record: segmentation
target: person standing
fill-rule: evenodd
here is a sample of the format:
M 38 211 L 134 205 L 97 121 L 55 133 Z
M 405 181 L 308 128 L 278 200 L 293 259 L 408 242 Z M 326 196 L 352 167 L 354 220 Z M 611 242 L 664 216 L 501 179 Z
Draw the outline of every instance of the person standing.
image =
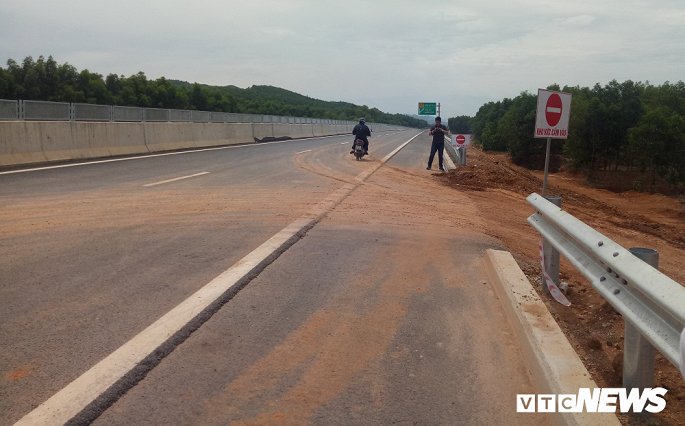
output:
M 437 116 L 435 119 L 435 124 L 431 126 L 430 133 L 433 136 L 431 149 L 428 162 L 427 170 L 431 170 L 436 151 L 438 154 L 439 170 L 445 171 L 443 162 L 444 144 L 445 136 L 449 134 L 449 129 L 441 123 L 441 117 Z

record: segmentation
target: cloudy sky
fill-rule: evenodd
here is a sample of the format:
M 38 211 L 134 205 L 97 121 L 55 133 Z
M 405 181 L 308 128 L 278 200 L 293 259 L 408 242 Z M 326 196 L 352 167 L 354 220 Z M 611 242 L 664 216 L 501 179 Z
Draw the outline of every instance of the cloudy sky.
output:
M 419 101 L 438 101 L 443 105 L 443 116 L 473 115 L 484 102 L 510 97 L 555 83 L 583 86 L 628 79 L 660 83 L 685 79 L 685 2 L 681 0 L 446 0 L 418 1 L 392 0 L 343 1 L 321 0 L 187 0 L 111 1 L 89 0 L 0 0 L 0 60 L 53 55 L 56 60 L 106 75 L 112 73 L 129 75 L 142 70 L 150 78 L 164 77 L 194 82 L 245 87 L 264 84 L 278 86 L 323 100 L 341 100 L 377 107 L 387 112 L 415 113 Z

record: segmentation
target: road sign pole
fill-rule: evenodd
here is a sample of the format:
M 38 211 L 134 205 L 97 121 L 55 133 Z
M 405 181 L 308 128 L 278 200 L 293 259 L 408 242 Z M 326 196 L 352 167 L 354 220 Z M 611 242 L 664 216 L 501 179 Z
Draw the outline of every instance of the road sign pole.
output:
M 546 194 L 546 193 L 548 178 L 549 162 L 550 158 L 551 142 L 551 138 L 547 138 L 547 142 L 546 153 L 544 171 L 543 185 L 542 194 L 543 198 Z

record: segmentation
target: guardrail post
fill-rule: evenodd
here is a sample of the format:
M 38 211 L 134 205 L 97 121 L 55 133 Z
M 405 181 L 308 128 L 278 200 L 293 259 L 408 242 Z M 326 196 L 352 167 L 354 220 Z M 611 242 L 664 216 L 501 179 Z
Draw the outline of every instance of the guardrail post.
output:
M 554 283 L 559 287 L 560 281 L 559 279 L 560 257 L 559 253 L 549 241 L 543 238 L 543 246 L 544 264 L 545 270 Z M 547 200 L 558 207 L 562 207 L 562 200 L 561 196 L 544 196 Z M 549 294 L 549 290 L 546 284 L 544 274 L 543 272 L 541 279 L 543 290 L 546 294 Z
M 646 340 L 629 320 L 624 320 L 625 325 L 623 365 L 623 387 L 627 389 L 637 388 L 641 389 L 652 387 L 654 379 L 655 348 Z M 635 247 L 628 249 L 632 254 L 654 268 L 658 268 L 658 252 L 652 249 Z

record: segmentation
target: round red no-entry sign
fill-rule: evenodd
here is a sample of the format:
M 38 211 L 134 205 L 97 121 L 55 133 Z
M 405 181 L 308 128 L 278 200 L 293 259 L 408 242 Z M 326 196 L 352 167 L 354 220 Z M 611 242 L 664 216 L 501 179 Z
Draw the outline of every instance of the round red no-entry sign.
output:
M 464 135 L 457 135 L 456 137 L 456 141 L 458 145 L 462 145 L 464 144 L 466 139 Z
M 553 93 L 548 99 L 545 108 L 545 116 L 547 123 L 551 126 L 556 126 L 559 122 L 562 116 L 562 102 L 561 98 L 557 93 Z

